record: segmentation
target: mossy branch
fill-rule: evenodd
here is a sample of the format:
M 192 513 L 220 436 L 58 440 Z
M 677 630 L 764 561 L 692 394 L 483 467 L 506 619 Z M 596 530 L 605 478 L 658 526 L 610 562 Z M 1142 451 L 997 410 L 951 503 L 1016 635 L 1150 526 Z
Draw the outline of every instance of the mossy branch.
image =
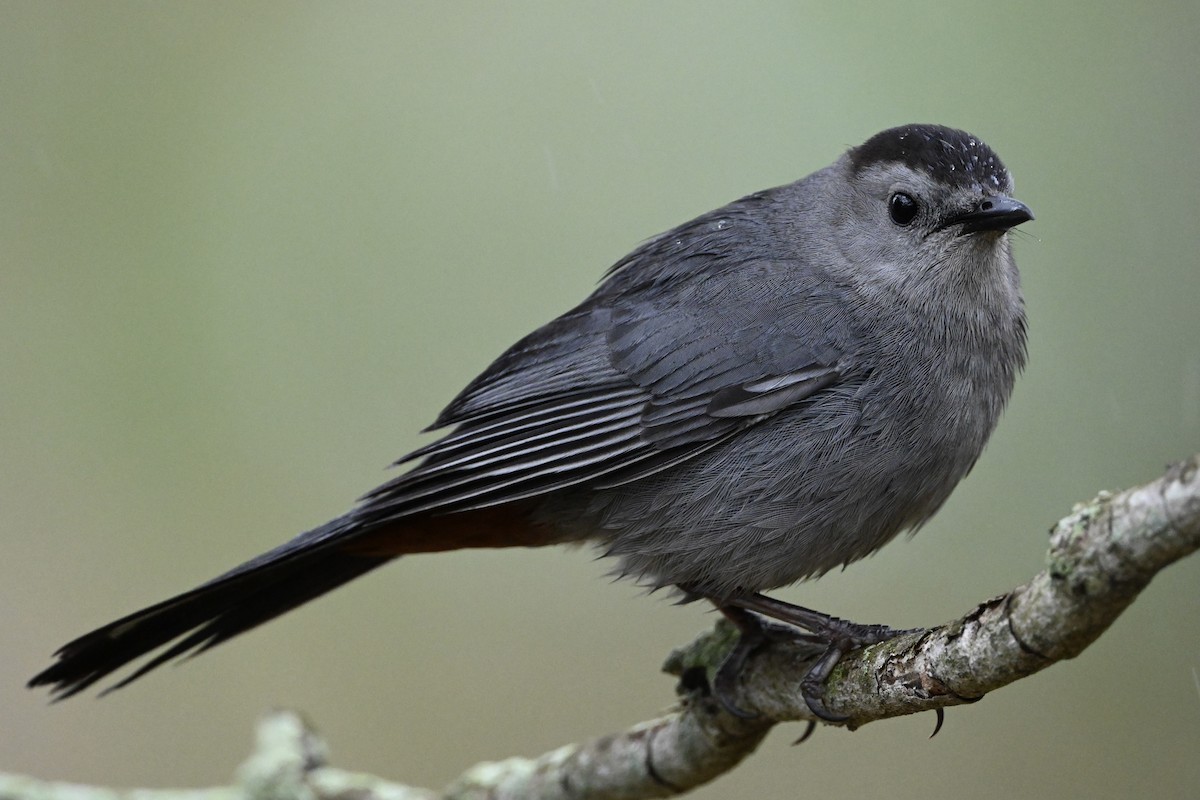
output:
M 534 759 L 516 758 L 474 766 L 441 792 L 401 785 L 328 767 L 325 745 L 295 713 L 275 712 L 261 722 L 256 752 L 240 770 L 238 785 L 204 790 L 116 790 L 45 782 L 0 774 L 0 800 L 392 800 L 617 799 L 664 797 L 683 793 L 731 769 L 754 750 L 775 723 L 813 719 L 798 688 L 817 650 L 782 636 L 753 655 L 743 671 L 736 704 L 759 715 L 750 721 L 729 715 L 710 697 L 710 679 L 737 635 L 726 622 L 670 655 L 664 669 L 679 677 L 679 706 L 675 712 L 610 736 L 563 747 Z M 971 702 L 987 693 L 1078 654 L 1099 637 L 1162 568 L 1200 549 L 1200 454 L 1172 467 L 1155 482 L 1078 506 L 1052 529 L 1046 568 L 1026 584 L 982 603 L 952 622 L 873 646 L 844 659 L 828 680 L 825 704 L 852 728 L 877 720 Z

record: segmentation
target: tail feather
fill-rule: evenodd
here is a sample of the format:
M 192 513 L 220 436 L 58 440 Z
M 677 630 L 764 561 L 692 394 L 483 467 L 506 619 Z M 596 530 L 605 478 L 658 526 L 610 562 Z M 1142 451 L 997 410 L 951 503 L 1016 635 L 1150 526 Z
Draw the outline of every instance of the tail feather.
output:
M 389 561 L 391 557 L 348 552 L 336 546 L 347 531 L 346 520 L 337 520 L 303 535 L 199 587 L 110 623 L 70 642 L 56 653 L 56 662 L 30 680 L 29 687 L 51 685 L 55 700 L 65 699 L 80 692 L 129 663 L 173 641 L 179 640 L 104 692 L 120 688 L 166 662 L 189 653 L 199 653 L 278 616 Z

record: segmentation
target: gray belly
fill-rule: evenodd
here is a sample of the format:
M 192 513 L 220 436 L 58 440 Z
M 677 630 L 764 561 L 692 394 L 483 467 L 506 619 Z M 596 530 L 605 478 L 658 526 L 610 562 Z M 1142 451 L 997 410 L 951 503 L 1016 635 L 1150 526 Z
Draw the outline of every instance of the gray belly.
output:
M 649 586 L 683 585 L 700 594 L 717 598 L 774 588 L 816 575 L 870 554 L 905 529 L 921 523 L 939 507 L 978 456 L 992 421 L 977 420 L 958 431 L 930 407 L 908 409 L 909 413 L 876 414 L 853 398 L 825 395 L 824 402 L 796 407 L 746 430 L 729 441 L 657 475 L 609 489 L 573 489 L 546 499 L 540 514 L 564 532 L 564 538 L 596 540 L 604 553 L 620 560 L 616 571 Z

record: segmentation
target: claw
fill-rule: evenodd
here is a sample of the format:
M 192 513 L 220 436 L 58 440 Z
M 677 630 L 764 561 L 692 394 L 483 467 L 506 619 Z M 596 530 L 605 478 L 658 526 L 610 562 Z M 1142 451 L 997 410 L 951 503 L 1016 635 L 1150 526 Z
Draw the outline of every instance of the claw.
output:
M 792 742 L 792 746 L 797 746 L 808 740 L 816 729 L 816 722 L 810 719 L 807 723 L 804 733 L 798 738 Z
M 736 692 L 738 678 L 749 656 L 766 642 L 767 637 L 762 624 L 756 616 L 742 609 L 730 608 L 719 608 L 722 612 L 740 631 L 739 639 L 727 655 L 714 676 L 712 688 L 713 696 L 728 713 L 742 719 L 753 719 L 757 717 L 757 713 L 744 710 L 734 702 L 733 697 Z
M 931 739 L 935 737 L 941 729 L 945 718 L 944 710 L 940 707 L 935 709 L 936 719 L 935 727 L 929 738 Z
M 736 680 L 749 652 L 742 654 L 738 652 L 742 650 L 741 639 L 718 669 L 714 679 L 712 687 L 713 695 L 725 711 L 732 715 L 741 719 L 753 719 L 758 716 L 755 712 L 747 711 L 736 704 L 732 698 L 736 691 Z
M 801 684 L 801 692 L 807 706 L 817 717 L 828 722 L 838 723 L 846 721 L 849 717 L 831 712 L 825 705 L 823 696 L 824 685 L 829 675 L 847 650 L 845 642 L 831 641 L 825 651 L 805 676 Z
M 819 694 L 811 692 L 807 685 L 802 688 L 802 695 L 806 705 L 813 714 L 824 721 L 831 723 L 841 723 L 847 721 L 849 717 L 841 715 L 835 714 L 827 709 L 822 698 Z

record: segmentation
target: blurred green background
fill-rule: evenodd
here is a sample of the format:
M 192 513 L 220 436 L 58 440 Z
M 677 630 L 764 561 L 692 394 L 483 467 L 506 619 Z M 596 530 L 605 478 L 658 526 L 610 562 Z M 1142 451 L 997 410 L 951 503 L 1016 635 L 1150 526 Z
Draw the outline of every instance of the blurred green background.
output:
M 1016 239 L 1031 320 L 1031 364 L 985 457 L 936 520 L 917 537 L 817 583 L 780 591 L 780 597 L 864 621 L 913 626 L 943 622 L 1040 570 L 1050 524 L 1098 490 L 1141 483 L 1200 447 L 1200 280 L 1197 249 L 1200 4 L 953 4 L 915 1 L 874 8 L 796 3 L 518 4 L 7 2 L 0 5 L 0 377 L 3 387 L 0 472 L 0 768 L 47 778 L 130 786 L 206 785 L 229 781 L 259 714 L 273 705 L 302 708 L 330 739 L 337 764 L 437 787 L 476 761 L 538 752 L 652 717 L 673 702 L 672 680 L 657 671 L 666 653 L 714 621 L 699 604 L 680 608 L 603 577 L 607 567 L 580 550 L 482 552 L 410 558 L 177 669 L 167 668 L 100 702 L 87 695 L 54 708 L 22 683 L 69 637 L 198 582 L 337 513 L 378 481 L 450 397 L 511 341 L 582 299 L 606 267 L 646 237 L 744 194 L 801 177 L 882 128 L 920 120 L 965 127 L 993 144 L 1015 174 L 1019 195 L 1038 215 Z M 778 729 L 754 758 L 695 797 L 1191 797 L 1200 791 L 1200 558 L 1169 569 L 1101 640 L 1079 658 L 956 710 L 931 742 L 932 714 L 870 726 L 853 734 L 824 727 L 801 749 L 787 747 L 801 726 Z

